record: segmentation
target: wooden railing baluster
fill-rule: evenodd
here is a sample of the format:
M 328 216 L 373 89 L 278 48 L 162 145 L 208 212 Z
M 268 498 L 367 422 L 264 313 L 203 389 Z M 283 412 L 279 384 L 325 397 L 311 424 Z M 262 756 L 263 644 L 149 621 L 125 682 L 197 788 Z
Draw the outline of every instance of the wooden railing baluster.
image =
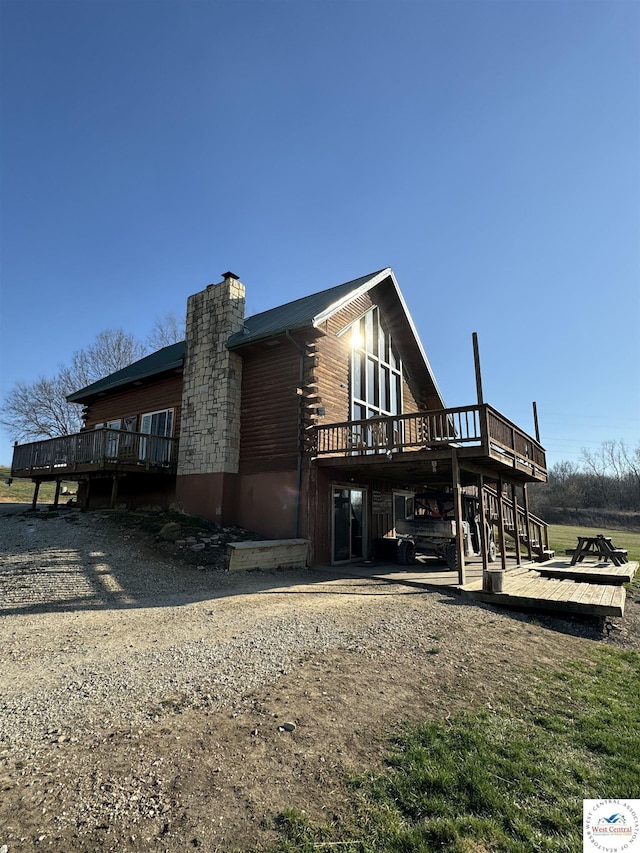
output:
M 447 444 L 458 446 L 477 446 L 483 454 L 538 479 L 546 476 L 546 461 L 543 447 L 497 411 L 486 404 L 419 412 L 308 427 L 316 437 L 310 443 L 316 456 L 371 454 L 402 450 L 407 451 L 441 447 Z
M 176 471 L 178 439 L 104 428 L 14 446 L 12 476 L 63 475 L 77 470 L 79 465 L 98 470 L 112 470 L 119 465 L 137 466 L 148 459 L 150 468 L 165 468 Z

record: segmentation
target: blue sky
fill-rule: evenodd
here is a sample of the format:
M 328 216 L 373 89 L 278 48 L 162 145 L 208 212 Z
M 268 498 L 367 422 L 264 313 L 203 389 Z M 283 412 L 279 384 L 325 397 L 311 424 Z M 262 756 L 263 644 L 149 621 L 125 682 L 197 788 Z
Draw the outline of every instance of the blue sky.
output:
M 475 402 L 472 332 L 478 332 L 485 400 L 533 434 L 532 401 L 536 401 L 548 461 L 578 460 L 582 447 L 594 451 L 605 441 L 621 439 L 634 447 L 640 438 L 640 6 L 637 2 L 449 1 L 254 2 L 1 0 L 1 304 L 0 394 L 4 397 L 17 382 L 52 374 L 105 328 L 121 328 L 144 339 L 158 316 L 184 313 L 186 298 L 231 268 L 245 282 L 249 315 L 387 266 L 393 267 L 448 406 Z M 0 434 L 0 462 L 10 463 L 11 441 Z

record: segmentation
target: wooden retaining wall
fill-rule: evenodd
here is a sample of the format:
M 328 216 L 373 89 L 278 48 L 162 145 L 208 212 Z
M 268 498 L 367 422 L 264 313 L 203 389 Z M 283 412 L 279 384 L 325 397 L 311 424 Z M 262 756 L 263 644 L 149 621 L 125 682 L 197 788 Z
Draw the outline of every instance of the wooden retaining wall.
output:
M 306 567 L 309 541 L 305 539 L 284 539 L 280 540 L 248 541 L 227 544 L 226 567 L 228 571 L 238 571 L 255 569 L 292 568 L 299 568 Z

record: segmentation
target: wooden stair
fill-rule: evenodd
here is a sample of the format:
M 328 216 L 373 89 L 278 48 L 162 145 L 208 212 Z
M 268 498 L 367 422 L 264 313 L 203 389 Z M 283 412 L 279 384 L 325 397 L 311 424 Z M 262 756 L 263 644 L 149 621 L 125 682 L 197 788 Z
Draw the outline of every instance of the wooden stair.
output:
M 514 539 L 518 539 L 521 546 L 523 546 L 536 562 L 545 562 L 554 558 L 555 554 L 548 546 L 548 525 L 540 518 L 531 513 L 527 514 L 523 506 L 517 505 L 517 513 L 514 513 L 514 507 L 512 499 L 503 495 L 502 506 L 504 533 Z M 484 485 L 484 501 L 488 524 L 497 524 L 499 519 L 498 504 L 498 492 L 490 486 Z

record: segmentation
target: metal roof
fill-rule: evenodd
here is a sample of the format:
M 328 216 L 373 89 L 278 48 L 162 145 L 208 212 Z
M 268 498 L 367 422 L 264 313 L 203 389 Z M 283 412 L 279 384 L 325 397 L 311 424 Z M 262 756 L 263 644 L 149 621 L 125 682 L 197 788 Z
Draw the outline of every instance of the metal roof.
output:
M 236 350 L 248 344 L 273 337 L 293 330 L 318 326 L 355 298 L 388 278 L 391 279 L 416 345 L 422 367 L 426 369 L 438 397 L 442 402 L 442 396 L 408 310 L 391 269 L 385 268 L 378 271 L 257 314 L 245 319 L 242 330 L 230 336 L 227 342 L 228 349 Z M 71 402 L 81 402 L 96 395 L 183 366 L 185 351 L 184 341 L 163 348 L 100 380 L 66 397 Z
M 276 336 L 285 332 L 312 326 L 322 318 L 331 313 L 331 309 L 354 297 L 357 291 L 366 291 L 386 270 L 381 270 L 376 272 L 274 308 L 245 319 L 242 330 L 230 336 L 227 345 L 229 349 L 236 349 L 250 343 Z
M 230 349 L 236 349 L 249 343 L 271 337 L 292 330 L 312 326 L 319 317 L 325 317 L 332 307 L 339 305 L 356 295 L 356 291 L 367 290 L 387 269 L 376 272 L 257 314 L 244 320 L 243 330 L 230 336 L 227 344 Z M 81 402 L 85 399 L 127 384 L 182 366 L 185 352 L 185 341 L 161 349 L 96 382 L 73 393 L 67 397 L 69 402 Z
M 141 380 L 156 374 L 181 367 L 183 363 L 185 347 L 185 342 L 183 341 L 163 348 L 85 387 L 71 394 L 67 398 L 69 402 L 80 402 L 89 397 L 135 381 Z

